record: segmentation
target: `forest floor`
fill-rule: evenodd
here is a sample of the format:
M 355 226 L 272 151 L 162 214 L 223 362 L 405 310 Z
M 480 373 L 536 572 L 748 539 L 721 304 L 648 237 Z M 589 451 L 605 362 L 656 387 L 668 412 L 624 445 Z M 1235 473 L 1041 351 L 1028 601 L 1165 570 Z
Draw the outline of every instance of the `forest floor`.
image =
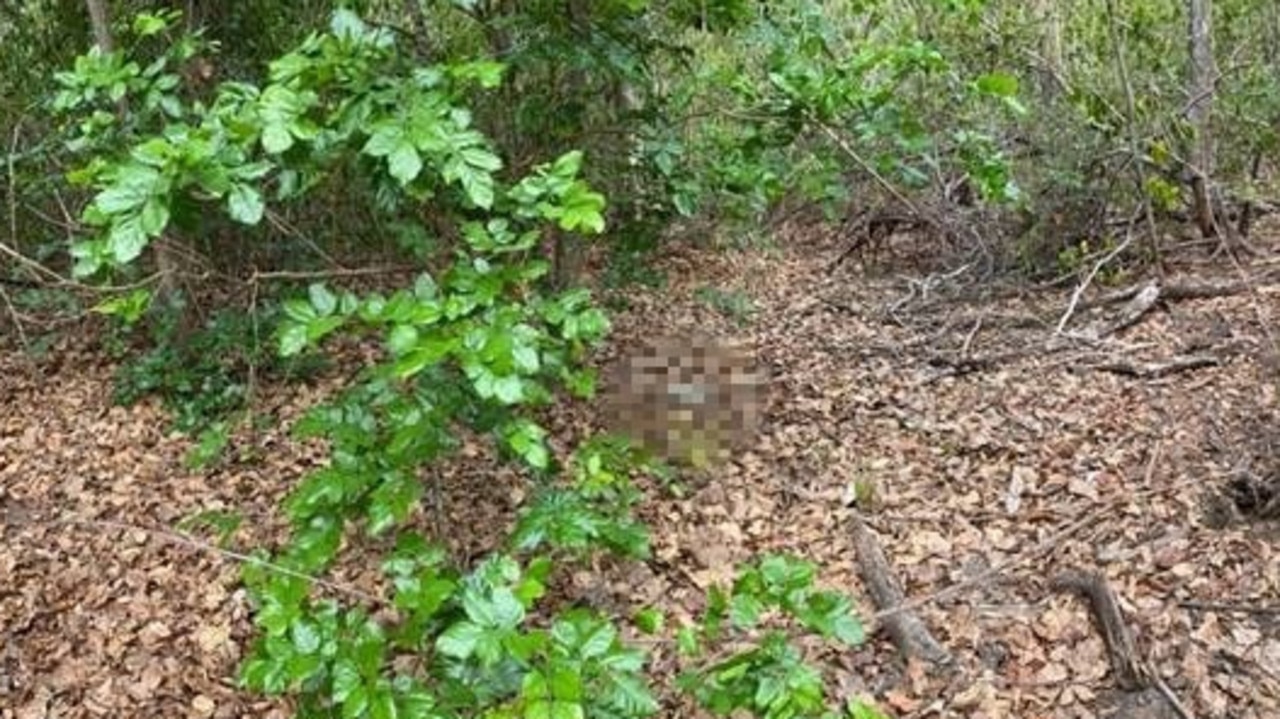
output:
M 643 563 L 606 562 L 567 577 L 566 595 L 624 612 L 655 603 L 674 621 L 700 611 L 706 586 L 731 579 L 735 564 L 762 552 L 791 552 L 819 563 L 823 585 L 850 591 L 866 616 L 875 612 L 859 574 L 847 500 L 852 486 L 874 487 L 874 500 L 859 510 L 924 623 L 953 659 L 946 667 L 903 657 L 881 631 L 856 650 L 817 654 L 839 694 L 870 694 L 891 716 L 1060 718 L 1104 716 L 1118 681 L 1086 602 L 1053 586 L 1061 571 L 1098 571 L 1115 593 L 1140 654 L 1191 717 L 1280 717 L 1280 531 L 1261 514 L 1276 511 L 1277 438 L 1275 329 L 1280 283 L 1261 261 L 1245 268 L 1189 250 L 1173 260 L 1164 300 L 1123 328 L 1125 301 L 1079 305 L 1059 337 L 1054 329 L 1071 302 L 1071 285 L 1036 293 L 998 292 L 996 285 L 909 269 L 867 270 L 855 258 L 831 270 L 845 239 L 797 227 L 771 246 L 729 251 L 672 246 L 659 262 L 670 282 L 663 289 L 628 289 L 602 364 L 655 333 L 714 331 L 754 346 L 772 375 L 766 418 L 757 442 L 682 495 L 654 489 L 641 508 L 653 534 L 653 559 Z M 326 461 L 323 445 L 291 439 L 289 428 L 302 412 L 335 391 L 350 367 L 307 384 L 258 387 L 256 409 L 271 422 L 235 437 L 229 459 L 210 471 L 186 468 L 190 440 L 174 433 L 157 401 L 122 408 L 111 404 L 112 365 L 89 342 L 66 341 L 35 370 L 17 350 L 0 355 L 0 718 L 91 717 L 284 717 L 288 703 L 240 692 L 232 677 L 253 633 L 236 559 L 178 539 L 180 521 L 204 510 L 236 511 L 246 518 L 230 547 L 243 550 L 275 541 L 285 527 L 276 507 L 302 474 Z M 438 475 L 450 549 L 465 562 L 495 545 L 526 493 L 520 475 L 472 446 Z M 561 452 L 599 424 L 590 406 L 566 406 L 549 416 Z M 336 576 L 347 585 L 374 587 L 376 547 L 356 547 Z M 691 716 L 680 700 L 667 696 L 664 716 Z M 655 671 L 671 671 L 672 651 L 656 650 Z M 1262 278 L 1232 289 L 1243 271 Z M 1098 298 L 1124 284 L 1093 289 Z

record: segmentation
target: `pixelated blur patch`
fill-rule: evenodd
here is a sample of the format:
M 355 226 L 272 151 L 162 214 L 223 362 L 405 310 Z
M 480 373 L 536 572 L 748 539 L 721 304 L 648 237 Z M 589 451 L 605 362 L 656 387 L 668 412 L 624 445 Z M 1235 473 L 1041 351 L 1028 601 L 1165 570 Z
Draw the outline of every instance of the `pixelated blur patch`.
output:
M 765 374 L 753 354 L 740 345 L 721 339 L 695 336 L 659 338 L 648 342 L 623 357 L 607 378 L 606 399 L 609 430 L 627 436 L 668 461 L 688 463 L 700 467 L 726 459 L 732 451 L 751 439 L 759 428 L 767 384 Z

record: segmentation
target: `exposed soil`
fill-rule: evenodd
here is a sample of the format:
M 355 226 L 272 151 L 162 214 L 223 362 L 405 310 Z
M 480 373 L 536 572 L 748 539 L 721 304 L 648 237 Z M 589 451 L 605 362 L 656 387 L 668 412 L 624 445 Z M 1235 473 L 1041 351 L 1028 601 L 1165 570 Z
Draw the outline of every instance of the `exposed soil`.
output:
M 1280 535 L 1276 531 L 1276 357 L 1271 347 L 1280 281 L 1259 280 L 1243 292 L 1161 303 L 1127 327 L 1096 340 L 1051 338 L 1071 290 L 1001 294 L 966 277 L 865 271 L 852 261 L 828 273 L 840 240 L 797 227 L 772 247 L 738 251 L 674 248 L 660 261 L 671 283 L 662 290 L 629 289 L 603 364 L 643 337 L 695 330 L 734 337 L 757 349 L 772 378 L 759 440 L 680 497 L 654 488 L 642 510 L 653 531 L 654 558 L 646 563 L 609 563 L 568 576 L 565 597 L 619 609 L 657 603 L 675 620 L 699 611 L 705 587 L 731 578 L 734 564 L 761 552 L 792 552 L 820 563 L 824 584 L 852 592 L 869 615 L 873 609 L 860 582 L 846 500 L 855 484 L 875 500 L 860 511 L 924 623 L 955 660 L 947 670 L 901 657 L 881 632 L 857 651 L 820 656 L 840 694 L 868 693 L 894 716 L 1067 718 L 1105 715 L 1116 679 L 1101 635 L 1081 598 L 1053 588 L 1061 571 L 1099 571 L 1114 591 L 1142 658 L 1196 717 L 1280 717 Z M 230 548 L 250 548 L 277 540 L 284 525 L 276 506 L 303 473 L 325 461 L 324 447 L 291 439 L 287 431 L 303 410 L 332 393 L 350 368 L 304 386 L 259 386 L 256 406 L 274 424 L 236 437 L 231 459 L 210 472 L 185 468 L 190 439 L 170 433 L 159 405 L 111 406 L 111 367 L 87 342 L 65 343 L 37 373 L 16 349 L 0 356 L 0 717 L 287 717 L 289 704 L 238 691 L 232 678 L 252 632 L 235 559 L 172 539 L 177 523 L 199 511 L 231 509 L 247 517 Z M 463 562 L 494 546 L 525 494 L 521 477 L 471 447 L 431 479 L 442 486 L 440 515 L 424 510 L 419 522 L 429 530 L 443 516 L 451 549 Z M 562 407 L 548 418 L 561 451 L 600 423 L 593 407 Z M 1231 261 L 1184 258 L 1168 280 L 1239 281 Z M 377 592 L 373 547 L 359 547 L 344 561 L 337 580 Z M 1069 333 L 1120 315 L 1121 303 L 1076 312 Z M 747 297 L 755 311 L 715 309 L 706 287 Z M 671 671 L 671 652 L 658 649 L 654 670 Z M 666 716 L 690 716 L 688 707 L 669 697 Z

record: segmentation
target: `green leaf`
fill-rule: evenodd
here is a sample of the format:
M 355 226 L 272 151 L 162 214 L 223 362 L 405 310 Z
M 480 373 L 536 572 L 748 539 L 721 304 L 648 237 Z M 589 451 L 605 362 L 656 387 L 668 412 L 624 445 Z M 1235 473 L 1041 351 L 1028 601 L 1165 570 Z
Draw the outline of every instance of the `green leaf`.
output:
M 309 100 L 290 87 L 277 83 L 266 87 L 258 99 L 258 111 L 263 128 L 262 137 L 263 149 L 270 154 L 280 154 L 291 148 L 294 144 L 295 134 L 307 134 L 301 119 Z
M 333 13 L 330 22 L 330 31 L 337 37 L 348 39 L 358 39 L 364 36 L 366 29 L 366 25 L 358 15 L 346 8 L 340 8 Z
M 652 692 L 637 671 L 633 673 L 610 677 L 608 703 L 625 711 L 628 716 L 639 717 L 649 716 L 657 713 L 660 707 Z
M 307 301 L 297 298 L 290 298 L 283 303 L 282 308 L 286 316 L 293 321 L 301 323 L 307 323 L 317 318 L 318 316 L 313 306 Z
M 494 188 L 495 184 L 493 176 L 486 172 L 468 168 L 459 170 L 458 175 L 464 191 L 471 202 L 482 209 L 488 210 L 492 207 L 495 195 Z
M 577 176 L 581 169 L 584 154 L 581 150 L 574 150 L 564 154 L 555 160 L 551 169 L 551 174 L 561 178 L 571 178 Z
M 362 153 L 375 157 L 383 157 L 390 154 L 403 144 L 407 142 L 404 138 L 404 131 L 402 126 L 389 122 L 379 125 L 366 142 L 362 149 Z
M 544 700 L 551 698 L 551 693 L 548 679 L 544 674 L 538 671 L 530 671 L 523 677 L 521 692 L 522 696 L 527 699 L 539 699 Z
M 333 314 L 337 307 L 337 298 L 323 283 L 312 283 L 308 288 L 308 294 L 312 308 L 316 310 L 316 316 L 325 317 Z
M 139 37 L 148 37 L 159 33 L 165 30 L 168 26 L 168 22 L 160 15 L 144 12 L 136 16 L 133 21 L 132 28 L 134 33 Z
M 119 220 L 111 226 L 107 239 L 108 247 L 115 261 L 120 264 L 127 264 L 138 257 L 147 244 L 147 236 L 143 230 L 140 216 L 136 215 Z
M 483 60 L 465 63 L 453 66 L 449 68 L 452 75 L 459 79 L 475 79 L 483 89 L 491 89 L 500 86 L 505 65 L 495 61 Z
M 527 374 L 532 374 L 538 371 L 540 367 L 539 355 L 535 347 L 521 344 L 516 344 L 512 349 L 512 358 L 517 368 L 521 371 Z
M 516 404 L 525 398 L 525 382 L 519 375 L 507 375 L 496 378 L 493 384 L 493 395 L 503 403 L 510 405 Z
M 852 615 L 845 614 L 836 618 L 833 624 L 833 635 L 842 642 L 849 646 L 856 646 L 865 641 L 865 632 L 861 623 Z
M 584 719 L 585 715 L 584 707 L 580 703 L 574 702 L 554 702 L 552 705 L 551 719 Z
M 267 161 L 264 160 L 241 165 L 231 168 L 230 174 L 235 178 L 248 181 L 260 179 L 272 170 L 274 165 Z
M 415 179 L 422 170 L 423 164 L 416 147 L 406 140 L 398 144 L 388 157 L 388 168 L 391 175 L 403 186 L 407 185 Z
M 421 616 L 429 616 L 435 614 L 454 593 L 457 587 L 456 583 L 450 580 L 441 578 L 424 578 L 416 576 L 396 581 L 397 591 L 395 604 L 398 608 L 411 610 Z
M 279 337 L 279 354 L 283 357 L 291 357 L 302 351 L 308 344 L 308 333 L 306 324 L 292 324 L 283 328 Z
M 430 274 L 424 272 L 418 275 L 415 281 L 413 292 L 415 297 L 420 300 L 432 300 L 437 298 L 439 293 L 439 289 L 437 284 Z
M 389 687 L 379 687 L 371 696 L 369 715 L 370 719 L 396 719 L 398 715 L 396 697 Z
M 291 148 L 294 142 L 293 137 L 286 126 L 275 124 L 268 124 L 263 127 L 262 136 L 263 149 L 269 154 L 280 154 Z
M 382 484 L 370 494 L 368 512 L 369 526 L 368 531 L 373 536 L 377 536 L 405 520 L 421 498 L 423 491 L 422 484 L 414 477 L 398 474 L 384 478 Z
M 880 711 L 875 705 L 860 699 L 853 698 L 849 700 L 847 708 L 847 714 L 852 719 L 889 719 L 887 715 Z
M 158 169 L 163 168 L 173 154 L 174 148 L 164 137 L 153 137 L 134 148 L 129 154 L 132 158 L 144 164 Z
M 508 428 L 506 435 L 506 441 L 509 447 L 528 464 L 536 469 L 545 470 L 550 466 L 550 454 L 545 443 L 546 431 L 535 423 L 526 419 L 516 420 L 512 427 Z
M 603 656 L 609 652 L 617 638 L 617 630 L 610 624 L 602 621 L 590 628 L 589 634 L 582 638 L 580 653 L 583 658 L 595 658 Z
M 398 677 L 395 683 L 400 700 L 400 716 L 404 719 L 442 719 L 442 715 L 433 711 L 436 707 L 436 702 L 433 694 L 425 688 L 406 677 Z
M 759 622 L 761 615 L 765 608 L 762 602 L 757 597 L 746 595 L 735 595 L 730 602 L 730 618 L 734 625 L 740 628 L 748 628 L 756 626 Z
M 427 340 L 396 361 L 392 369 L 395 376 L 403 379 L 415 375 L 429 367 L 437 364 L 448 355 L 451 350 L 451 343 L 447 340 Z
M 1015 97 L 1019 89 L 1019 83 L 1017 78 L 1010 74 L 999 72 L 994 72 L 979 76 L 976 81 L 976 86 L 981 92 L 998 97 L 1006 98 Z
M 528 702 L 523 714 L 523 719 L 551 719 L 552 715 L 552 702 L 545 699 L 539 699 Z
M 370 694 L 367 686 L 362 683 L 350 691 L 345 700 L 342 707 L 342 719 L 357 719 L 364 716 L 369 707 L 370 699 Z
M 417 346 L 420 334 L 415 326 L 406 324 L 400 324 L 393 327 L 388 336 L 388 348 L 397 356 L 405 354 Z
M 635 616 L 635 622 L 638 628 L 646 634 L 653 635 L 661 632 L 664 624 L 664 615 L 661 610 L 650 607 L 640 610 Z
M 161 198 L 151 197 L 144 203 L 140 216 L 140 225 L 143 232 L 150 237 L 155 237 L 160 235 L 168 224 L 170 217 L 170 211 L 166 202 Z
M 526 615 L 523 606 L 510 589 L 503 587 L 496 587 L 488 597 L 474 591 L 465 593 L 463 597 L 463 605 L 467 615 L 471 620 L 482 627 L 498 629 L 512 629 L 519 625 Z
M 595 396 L 596 384 L 596 378 L 595 371 L 591 368 L 585 368 L 581 370 L 566 369 L 561 378 L 569 392 L 576 397 L 589 400 Z
M 515 589 L 514 594 L 524 607 L 531 608 L 546 592 L 546 582 L 553 566 L 551 560 L 545 557 L 541 557 L 533 559 L 527 568 L 526 575 Z
M 316 342 L 343 325 L 345 321 L 342 317 L 334 316 L 317 318 L 306 325 L 307 336 L 308 342 Z
M 362 680 L 355 664 L 348 657 L 338 659 L 332 671 L 332 698 L 339 703 L 345 703 L 352 694 L 362 686 Z
M 567 667 L 556 667 L 550 673 L 549 687 L 553 697 L 558 700 L 576 703 L 583 698 L 583 681 L 579 673 Z
M 464 162 L 472 167 L 482 171 L 491 172 L 496 172 L 502 168 L 503 164 L 499 157 L 487 149 L 482 147 L 469 147 L 461 150 L 460 154 Z
M 143 164 L 129 164 L 121 167 L 116 171 L 111 184 L 95 197 L 94 204 L 101 211 L 110 214 L 120 214 L 139 208 L 149 199 L 167 194 L 168 183 L 157 169 Z
M 679 629 L 676 636 L 677 642 L 677 647 L 680 654 L 687 656 L 698 656 L 701 652 L 701 644 L 696 633 L 692 627 L 684 626 Z
M 436 648 L 445 655 L 464 660 L 472 656 L 478 644 L 485 634 L 484 628 L 472 622 L 462 621 L 451 626 L 440 635 L 436 642 Z
M 247 184 L 235 183 L 232 187 L 227 199 L 229 215 L 235 220 L 245 225 L 257 225 L 261 220 L 265 210 L 265 204 L 258 189 Z
M 292 624 L 290 628 L 290 637 L 294 648 L 301 654 L 313 654 L 320 648 L 321 636 L 317 628 L 313 623 L 300 619 Z
M 104 301 L 93 307 L 92 311 L 107 315 L 118 316 L 126 325 L 131 325 L 137 322 L 149 306 L 152 298 L 152 293 L 147 288 L 139 288 L 127 294 L 114 297 Z
M 213 423 L 198 433 L 196 445 L 189 451 L 184 459 L 184 464 L 188 467 L 196 469 L 209 468 L 222 454 L 230 440 L 228 425 L 226 421 L 219 421 Z M 220 537 L 220 544 L 225 545 L 227 537 Z

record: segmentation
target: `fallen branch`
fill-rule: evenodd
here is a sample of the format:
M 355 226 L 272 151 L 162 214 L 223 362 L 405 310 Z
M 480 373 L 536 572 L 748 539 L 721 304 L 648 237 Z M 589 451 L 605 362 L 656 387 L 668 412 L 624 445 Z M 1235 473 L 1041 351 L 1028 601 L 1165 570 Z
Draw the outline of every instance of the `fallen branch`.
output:
M 70 513 L 57 517 L 47 518 L 32 516 L 20 508 L 7 510 L 0 514 L 6 524 L 17 526 L 26 523 L 36 523 L 50 526 L 63 525 L 76 525 L 96 530 L 139 531 L 168 543 L 211 554 L 246 564 L 251 564 L 282 575 L 304 580 L 329 590 L 354 597 L 374 606 L 387 606 L 389 601 L 352 586 L 331 581 L 286 567 L 257 557 L 216 546 L 164 529 L 147 527 L 110 520 L 93 519 Z
M 1161 285 L 1153 282 L 1145 286 L 1121 309 L 1119 317 L 1109 322 L 1096 325 L 1088 332 L 1094 339 L 1101 339 L 1134 325 L 1149 311 L 1153 308 L 1162 295 Z
M 1203 611 L 1214 611 L 1269 616 L 1280 616 L 1280 606 L 1261 606 L 1243 603 L 1211 602 L 1193 601 L 1189 600 L 1177 602 L 1179 607 Z
M 938 591 L 877 612 L 869 619 L 882 620 L 897 613 L 911 611 L 956 595 L 974 586 L 981 584 L 1019 564 L 1044 555 L 1056 547 L 1063 541 L 1086 527 L 1097 525 L 1111 510 L 1105 508 L 1102 512 L 1088 514 L 1068 524 L 1033 547 L 1028 552 L 1010 557 L 989 567 L 976 575 Z
M 1217 366 L 1221 363 L 1217 357 L 1206 355 L 1193 355 L 1177 357 L 1169 361 L 1139 364 L 1126 360 L 1119 360 L 1093 365 L 1091 369 L 1109 372 L 1144 379 L 1153 379 L 1205 367 Z
M 1169 302 L 1222 297 L 1249 291 L 1253 285 L 1275 278 L 1276 271 L 1269 271 L 1247 281 L 1209 282 L 1191 280 L 1175 282 L 1161 282 L 1160 299 Z M 1130 300 L 1150 284 L 1144 283 L 1112 291 L 1091 300 L 1079 303 L 1077 310 L 1089 310 Z
M 1055 590 L 1075 593 L 1087 600 L 1092 614 L 1101 632 L 1117 684 L 1124 694 L 1122 716 L 1136 715 L 1137 707 L 1149 707 L 1158 697 L 1164 700 L 1163 706 L 1183 719 L 1194 719 L 1192 715 L 1157 674 L 1140 659 L 1130 631 L 1125 622 L 1116 597 L 1104 577 L 1096 573 L 1067 572 L 1053 579 L 1052 586 Z
M 950 357 L 942 355 L 935 355 L 927 358 L 927 364 L 943 370 L 928 380 L 935 381 L 944 377 L 959 377 L 974 373 L 987 371 L 1030 356 L 1035 353 L 1030 350 L 1017 349 L 978 356 L 970 356 Z
M 1136 691 L 1150 686 L 1152 671 L 1139 660 L 1131 633 L 1126 625 L 1114 594 L 1100 574 L 1071 572 L 1060 575 L 1050 583 L 1054 590 L 1072 592 L 1087 599 L 1104 638 L 1112 668 L 1119 686 L 1126 691 Z
M 248 282 L 252 284 L 265 280 L 274 280 L 278 279 L 289 280 L 328 279 L 351 277 L 363 277 L 422 272 L 424 268 L 409 266 L 388 266 L 384 267 L 352 268 L 337 268 L 328 270 L 306 271 L 291 271 L 287 270 L 269 271 L 256 271 L 248 278 Z
M 897 609 L 903 606 L 904 596 L 899 582 L 893 572 L 875 535 L 868 529 L 857 511 L 853 509 L 851 522 L 853 539 L 860 576 L 870 595 L 875 606 L 879 609 Z M 895 645 L 904 656 L 922 658 L 936 664 L 949 664 L 952 660 L 950 654 L 932 635 L 919 617 L 905 609 L 882 617 L 881 624 Z
M 1127 248 L 1132 243 L 1133 235 L 1129 230 L 1122 242 L 1101 258 L 1091 267 L 1089 271 L 1073 292 L 1067 308 L 1061 317 L 1055 329 L 1054 336 L 1055 338 L 1062 334 L 1075 311 L 1084 293 L 1088 288 L 1099 271 Z

